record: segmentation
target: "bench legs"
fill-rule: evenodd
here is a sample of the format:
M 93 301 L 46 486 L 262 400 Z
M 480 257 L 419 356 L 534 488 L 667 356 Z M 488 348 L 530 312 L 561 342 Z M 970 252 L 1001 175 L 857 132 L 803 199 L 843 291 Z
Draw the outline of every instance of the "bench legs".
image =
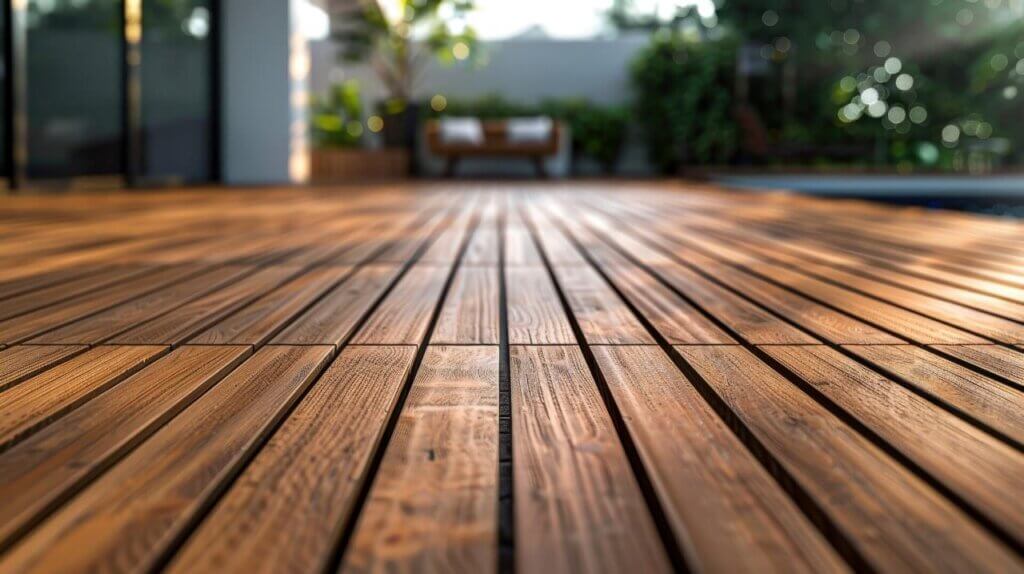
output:
M 536 173 L 539 178 L 544 179 L 548 179 L 548 174 L 544 162 L 543 156 L 533 156 L 532 158 Z
M 539 155 L 535 156 L 530 156 L 537 176 L 542 179 L 548 179 L 548 173 L 544 161 L 544 157 Z M 449 178 L 454 178 L 456 174 L 456 169 L 461 158 L 457 156 L 447 156 L 445 166 L 444 177 Z
M 459 161 L 459 156 L 449 156 L 446 161 L 444 176 L 447 178 L 454 178 L 455 176 L 457 165 Z

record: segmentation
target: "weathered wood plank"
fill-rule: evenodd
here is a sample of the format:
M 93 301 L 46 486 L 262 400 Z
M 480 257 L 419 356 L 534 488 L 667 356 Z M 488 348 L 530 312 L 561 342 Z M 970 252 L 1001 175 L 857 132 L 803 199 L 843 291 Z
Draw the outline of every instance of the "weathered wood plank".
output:
M 959 509 L 764 364 L 743 348 L 720 346 L 710 347 L 680 346 L 675 349 L 687 359 L 749 430 L 844 532 L 850 542 L 876 569 L 945 571 L 970 570 L 1005 571 L 1021 568 L 1018 557 L 985 531 Z
M 995 345 L 941 345 L 934 348 L 968 363 L 979 367 L 1013 382 L 1024 388 L 1024 351 L 1012 349 Z
M 0 558 L 0 570 L 23 572 L 140 571 L 149 569 L 200 510 L 299 398 L 326 362 L 331 347 L 267 347 L 256 354 L 52 516 Z
M 623 264 L 603 269 L 615 285 L 667 341 L 674 344 L 736 344 L 732 338 L 681 297 L 660 283 L 650 274 L 636 266 Z
M 100 344 L 149 319 L 177 308 L 195 299 L 228 283 L 239 279 L 252 270 L 246 266 L 223 266 L 139 298 L 130 300 L 109 309 L 34 338 L 29 342 L 44 344 Z
M 806 344 L 819 342 L 810 336 L 761 308 L 710 281 L 693 271 L 680 265 L 654 267 L 655 272 L 681 293 L 688 297 L 748 341 L 755 344 Z
M 554 267 L 559 286 L 564 294 L 584 336 L 589 344 L 653 344 L 654 341 L 642 325 L 618 296 L 592 267 L 574 266 Z
M 138 370 L 166 351 L 166 346 L 101 346 L 86 352 L 0 393 L 0 450 L 7 448 L 13 443 L 46 424 L 60 417 L 113 386 Z
M 514 463 L 516 566 L 521 572 L 669 572 L 668 559 L 610 418 L 578 348 L 563 346 L 513 346 L 511 350 L 511 372 Z
M 301 269 L 295 266 L 275 265 L 258 270 L 254 273 L 192 301 L 163 315 L 127 331 L 110 340 L 110 344 L 159 344 L 177 346 L 215 322 L 299 273 Z
M 1024 455 L 894 382 L 890 381 L 830 348 L 815 346 L 769 346 L 763 350 L 834 402 L 969 503 L 996 522 L 1020 541 L 1024 543 L 1024 500 L 1007 498 L 1004 493 L 1024 490 Z
M 0 322 L 0 343 L 15 344 L 92 314 L 103 311 L 130 299 L 159 289 L 175 281 L 179 281 L 202 272 L 206 267 L 194 265 L 180 265 L 160 268 L 151 273 L 130 279 L 112 288 L 83 295 L 21 315 Z
M 431 337 L 431 342 L 435 344 L 473 344 L 496 345 L 499 341 L 499 271 L 492 267 L 469 267 L 463 266 L 456 274 Z
M 430 347 L 426 352 L 358 522 L 340 571 L 345 572 L 415 571 L 493 573 L 497 567 L 498 431 L 498 347 Z
M 177 350 L 161 359 L 0 455 L 0 498 L 5 502 L 0 507 L 0 547 L 5 546 L 12 537 L 61 502 L 68 492 L 84 484 L 112 462 L 141 442 L 237 366 L 249 352 L 249 347 L 218 346 L 214 347 L 189 347 Z
M 168 569 L 172 572 L 223 571 L 311 572 L 322 571 L 337 539 L 340 525 L 349 518 L 353 499 L 366 477 L 367 464 L 382 435 L 383 427 L 395 404 L 416 352 L 413 347 L 347 347 L 318 381 L 187 542 Z
M 382 344 L 387 345 L 410 344 L 419 344 L 422 340 L 432 314 L 438 303 L 449 274 L 448 266 L 414 265 L 402 278 L 394 289 L 377 309 L 353 339 L 353 344 Z
M 541 267 L 506 268 L 507 308 L 509 338 L 510 344 L 575 344 L 575 337 L 547 270 Z
M 353 268 L 346 266 L 326 266 L 313 269 L 286 283 L 249 305 L 218 322 L 189 342 L 193 344 L 238 344 L 261 345 L 293 320 L 297 315 L 350 273 Z
M 341 284 L 334 288 L 315 305 L 293 322 L 271 341 L 275 344 L 325 344 L 338 345 L 351 335 L 359 320 L 394 280 L 401 269 L 396 265 L 371 265 L 361 268 Z
M 693 387 L 660 348 L 644 346 L 596 346 L 593 352 L 638 449 L 692 571 L 708 572 L 838 572 L 847 569 L 822 536 Z
M 907 346 L 851 346 L 845 347 L 857 355 L 905 380 L 915 388 L 961 411 L 1024 444 L 1024 392 L 983 376 L 918 347 Z
M 19 346 L 3 350 L 0 354 L 0 392 L 40 373 L 54 365 L 87 349 L 87 346 L 76 346 Z

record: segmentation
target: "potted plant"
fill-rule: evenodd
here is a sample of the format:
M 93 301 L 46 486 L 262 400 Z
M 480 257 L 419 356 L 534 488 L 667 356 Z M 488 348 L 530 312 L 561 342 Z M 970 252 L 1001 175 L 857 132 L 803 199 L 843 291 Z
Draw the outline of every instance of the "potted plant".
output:
M 414 100 L 416 87 L 426 64 L 432 57 L 447 62 L 471 59 L 476 53 L 476 33 L 465 22 L 465 15 L 474 8 L 472 0 L 357 0 L 337 12 L 334 21 L 341 22 L 332 35 L 339 47 L 341 60 L 351 63 L 369 62 L 387 91 L 387 98 L 377 106 L 384 121 L 382 133 L 385 146 L 411 148 L 415 141 L 419 108 Z
M 363 108 L 359 84 L 353 80 L 332 86 L 326 95 L 314 98 L 311 104 L 311 131 L 313 144 L 312 161 L 312 176 L 315 181 L 347 181 L 355 179 L 375 179 L 392 177 L 408 172 L 408 155 L 405 150 L 371 150 L 363 148 L 364 131 Z

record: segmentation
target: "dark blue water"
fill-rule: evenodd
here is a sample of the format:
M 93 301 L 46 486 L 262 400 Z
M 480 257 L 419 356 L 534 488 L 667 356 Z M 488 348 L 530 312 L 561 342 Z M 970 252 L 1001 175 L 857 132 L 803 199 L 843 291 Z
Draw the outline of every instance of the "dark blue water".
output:
M 1024 174 L 1009 174 L 979 176 L 959 175 L 837 175 L 765 174 L 749 175 L 723 174 L 713 177 L 715 181 L 733 187 L 752 189 L 789 190 L 824 197 L 847 197 L 901 205 L 913 205 L 934 209 L 951 210 L 1006 217 L 1024 218 Z
M 930 209 L 959 211 L 1004 217 L 1019 218 L 1024 218 L 1024 198 L 1018 197 L 997 197 L 946 196 L 934 197 L 915 195 L 902 195 L 895 193 L 891 195 L 873 194 L 869 196 L 850 194 L 829 194 L 829 197 L 843 197 L 861 199 L 897 205 L 919 206 Z

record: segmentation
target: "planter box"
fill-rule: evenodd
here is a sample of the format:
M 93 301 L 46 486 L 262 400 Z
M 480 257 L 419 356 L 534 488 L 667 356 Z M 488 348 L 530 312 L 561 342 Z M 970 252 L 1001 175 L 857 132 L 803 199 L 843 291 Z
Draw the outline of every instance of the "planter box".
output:
M 409 172 L 409 153 L 404 150 L 387 149 L 375 150 L 349 149 L 314 149 L 311 154 L 311 181 L 316 182 L 339 182 L 357 180 L 389 179 L 406 178 Z

